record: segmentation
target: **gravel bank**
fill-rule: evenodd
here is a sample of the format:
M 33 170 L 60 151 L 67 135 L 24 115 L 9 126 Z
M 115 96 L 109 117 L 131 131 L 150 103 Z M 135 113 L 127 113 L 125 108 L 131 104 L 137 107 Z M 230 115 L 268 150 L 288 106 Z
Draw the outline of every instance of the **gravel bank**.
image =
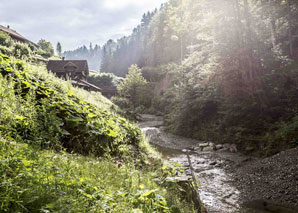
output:
M 298 213 L 298 148 L 285 151 L 268 158 L 244 162 L 242 165 L 234 166 L 233 171 L 237 187 L 242 193 L 242 200 L 247 201 L 262 200 L 262 202 L 266 207 L 267 203 L 274 203 L 297 209 Z

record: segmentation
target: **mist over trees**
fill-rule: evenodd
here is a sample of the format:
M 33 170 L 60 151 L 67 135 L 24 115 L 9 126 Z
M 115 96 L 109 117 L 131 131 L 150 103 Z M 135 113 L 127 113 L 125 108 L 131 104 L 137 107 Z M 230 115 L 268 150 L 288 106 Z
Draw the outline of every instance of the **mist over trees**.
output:
M 89 69 L 99 71 L 100 69 L 102 54 L 102 50 L 100 46 L 96 44 L 93 48 L 93 46 L 91 42 L 88 49 L 85 45 L 74 50 L 70 51 L 65 51 L 63 52 L 63 56 L 68 60 L 87 60 L 88 62 Z
M 168 129 L 173 132 L 200 139 L 226 142 L 233 141 L 238 142 L 248 149 L 261 149 L 269 153 L 281 146 L 288 147 L 298 143 L 297 132 L 292 127 L 298 124 L 296 117 L 298 101 L 297 89 L 298 75 L 297 65 L 298 53 L 298 2 L 291 0 L 240 0 L 236 1 L 224 0 L 171 0 L 158 10 L 144 14 L 141 24 L 135 28 L 131 35 L 120 39 L 116 42 L 110 40 L 104 45 L 101 72 L 111 72 L 119 76 L 126 76 L 130 64 L 137 64 L 142 70 L 144 76 L 151 84 L 155 85 L 155 93 L 152 97 L 150 108 L 154 111 L 164 113 L 168 123 Z

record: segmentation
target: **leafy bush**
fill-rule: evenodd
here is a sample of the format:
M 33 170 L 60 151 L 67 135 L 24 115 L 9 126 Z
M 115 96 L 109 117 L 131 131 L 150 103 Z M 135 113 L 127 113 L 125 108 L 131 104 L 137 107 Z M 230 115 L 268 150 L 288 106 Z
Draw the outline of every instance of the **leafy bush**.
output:
M 11 40 L 9 34 L 5 32 L 1 31 L 0 32 L 0 45 L 8 47 L 11 45 Z
M 115 96 L 113 97 L 112 97 L 111 101 L 115 104 L 119 106 L 120 108 L 124 109 L 128 109 L 130 106 L 128 99 L 126 98 Z
M 101 88 L 101 87 L 105 86 L 116 87 L 118 86 L 122 79 L 121 77 L 118 77 L 111 73 L 101 73 L 97 74 L 91 73 L 88 77 L 87 79 L 88 81 L 89 82 Z
M 279 123 L 276 130 L 269 133 L 267 133 L 265 137 L 268 142 L 267 147 L 266 145 L 265 149 L 267 155 L 271 155 L 279 152 L 280 149 L 285 149 L 292 148 L 296 146 L 298 146 L 298 116 L 295 116 L 293 119 L 287 122 L 283 122 Z
M 127 75 L 123 81 L 122 81 L 118 87 L 119 98 L 120 97 L 122 98 L 120 99 L 113 99 L 116 100 L 121 100 L 123 104 L 125 98 L 129 104 L 129 108 L 133 111 L 135 111 L 136 107 L 141 106 L 142 102 L 144 98 L 144 88 L 146 87 L 147 83 L 147 82 L 142 75 L 141 70 L 136 66 L 138 65 L 131 65 L 131 66 Z
M 12 55 L 12 50 L 9 48 L 4 46 L 0 46 L 0 53 L 6 55 L 10 55 L 8 56 Z
M 29 58 L 31 54 L 31 50 L 28 45 L 28 44 L 19 43 L 15 43 L 13 50 L 13 55 L 18 58 L 22 59 L 23 58 Z
M 40 54 L 41 56 L 49 58 L 50 57 L 54 55 L 54 49 L 51 43 L 50 42 L 43 39 L 40 39 L 37 44 L 44 52 Z

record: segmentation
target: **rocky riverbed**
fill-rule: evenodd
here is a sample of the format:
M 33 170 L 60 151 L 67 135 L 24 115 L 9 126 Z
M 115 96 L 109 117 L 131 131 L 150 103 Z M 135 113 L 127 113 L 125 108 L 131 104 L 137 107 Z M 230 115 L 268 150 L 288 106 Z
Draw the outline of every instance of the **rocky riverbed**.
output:
M 200 197 L 208 212 L 215 213 L 244 212 L 245 213 L 264 213 L 268 212 L 287 213 L 298 212 L 298 165 L 298 149 L 288 150 L 270 158 L 262 159 L 245 156 L 237 152 L 237 147 L 233 144 L 215 144 L 211 142 L 201 141 L 190 139 L 167 133 L 163 129 L 162 117 L 150 115 L 142 115 L 142 120 L 140 126 L 152 144 L 156 145 L 163 154 L 166 161 L 178 163 L 185 169 L 185 175 L 182 179 L 191 178 L 190 168 L 186 153 L 189 153 L 191 162 L 195 172 L 196 177 L 200 183 Z

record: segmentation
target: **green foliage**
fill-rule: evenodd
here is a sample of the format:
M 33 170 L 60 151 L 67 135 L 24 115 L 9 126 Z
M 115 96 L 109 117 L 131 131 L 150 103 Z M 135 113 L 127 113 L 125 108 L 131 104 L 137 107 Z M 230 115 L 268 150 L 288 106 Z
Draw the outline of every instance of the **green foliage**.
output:
M 115 96 L 113 96 L 111 100 L 111 101 L 122 109 L 129 109 L 131 107 L 128 99 L 123 97 Z
M 194 212 L 192 204 L 185 201 L 181 201 L 182 194 L 174 183 L 170 186 L 165 184 L 161 185 L 156 184 L 153 180 L 158 176 L 162 183 L 166 177 L 162 169 L 158 169 L 159 165 L 154 165 L 150 167 L 146 166 L 141 171 L 129 164 L 120 164 L 118 165 L 103 159 L 99 161 L 95 158 L 65 153 L 58 153 L 48 150 L 41 150 L 25 144 L 6 140 L 0 137 L 0 211 L 3 212 L 142 212 L 146 213 L 157 212 Z
M 278 123 L 276 129 L 269 133 L 267 133 L 266 137 L 265 137 L 268 142 L 268 144 L 265 148 L 265 154 L 270 155 L 278 153 L 280 149 L 285 149 L 292 148 L 296 146 L 298 146 L 298 118 L 296 115 L 293 119 L 288 122 L 284 122 Z
M 192 0 L 173 0 L 162 6 L 159 10 L 144 15 L 142 24 L 138 26 L 130 36 L 122 38 L 117 42 L 109 41 L 106 45 L 106 58 L 103 69 L 124 76 L 127 63 L 133 61 L 142 68 L 145 79 L 149 81 L 152 89 L 144 89 L 146 94 L 151 94 L 143 98 L 151 102 L 138 104 L 140 110 L 144 105 L 157 113 L 162 111 L 166 118 L 168 130 L 187 136 L 203 140 L 211 140 L 221 143 L 237 143 L 238 148 L 244 151 L 257 151 L 269 153 L 270 148 L 273 153 L 280 149 L 285 149 L 295 144 L 295 121 L 291 120 L 298 112 L 297 106 L 298 102 L 297 87 L 298 76 L 297 63 L 298 55 L 297 49 L 298 39 L 294 35 L 298 28 L 298 16 L 294 15 L 298 8 L 297 1 L 253 1 L 241 0 L 237 1 L 219 0 L 202 1 Z M 127 102 L 115 98 L 116 101 L 124 106 Z
M 140 106 L 141 105 L 143 100 L 144 88 L 147 84 L 147 82 L 142 75 L 141 70 L 136 66 L 138 65 L 131 65 L 131 66 L 127 75 L 123 81 L 120 84 L 118 88 L 118 92 L 120 97 L 122 98 L 126 98 L 127 99 L 129 104 L 133 111 L 135 111 L 136 107 Z
M 26 59 L 30 57 L 31 55 L 31 50 L 28 45 L 29 44 L 19 43 L 15 43 L 15 44 L 13 48 L 13 55 L 18 58 L 22 59 Z
M 150 148 L 138 128 L 116 114 L 111 113 L 112 103 L 90 104 L 98 102 L 109 102 L 101 96 L 95 96 L 99 99 L 87 97 L 93 94 L 72 87 L 70 83 L 56 78 L 39 67 L 28 65 L 20 61 L 14 61 L 3 55 L 0 55 L 0 212 L 128 212 L 195 212 L 190 198 L 185 198 L 183 189 L 176 183 L 168 184 L 165 180 L 170 173 L 162 168 L 159 161 L 151 159 L 149 165 L 147 155 Z M 83 156 L 77 153 L 85 154 L 90 156 Z M 154 180 L 158 178 L 158 185 Z
M 8 47 L 11 45 L 11 39 L 8 33 L 1 31 L 0 32 L 0 45 Z
M 54 55 L 54 49 L 51 43 L 43 39 L 40 39 L 38 43 L 37 44 L 44 52 L 45 53 L 41 55 L 44 57 L 47 57 L 48 58 Z
M 114 91 L 123 79 L 123 78 L 115 76 L 114 74 L 110 73 L 100 73 L 96 74 L 92 73 L 87 77 L 87 81 L 91 83 L 104 90 L 109 91 Z
M 0 53 L 6 55 L 10 55 L 8 56 L 12 55 L 12 51 L 13 52 L 11 48 L 4 46 L 0 46 Z

